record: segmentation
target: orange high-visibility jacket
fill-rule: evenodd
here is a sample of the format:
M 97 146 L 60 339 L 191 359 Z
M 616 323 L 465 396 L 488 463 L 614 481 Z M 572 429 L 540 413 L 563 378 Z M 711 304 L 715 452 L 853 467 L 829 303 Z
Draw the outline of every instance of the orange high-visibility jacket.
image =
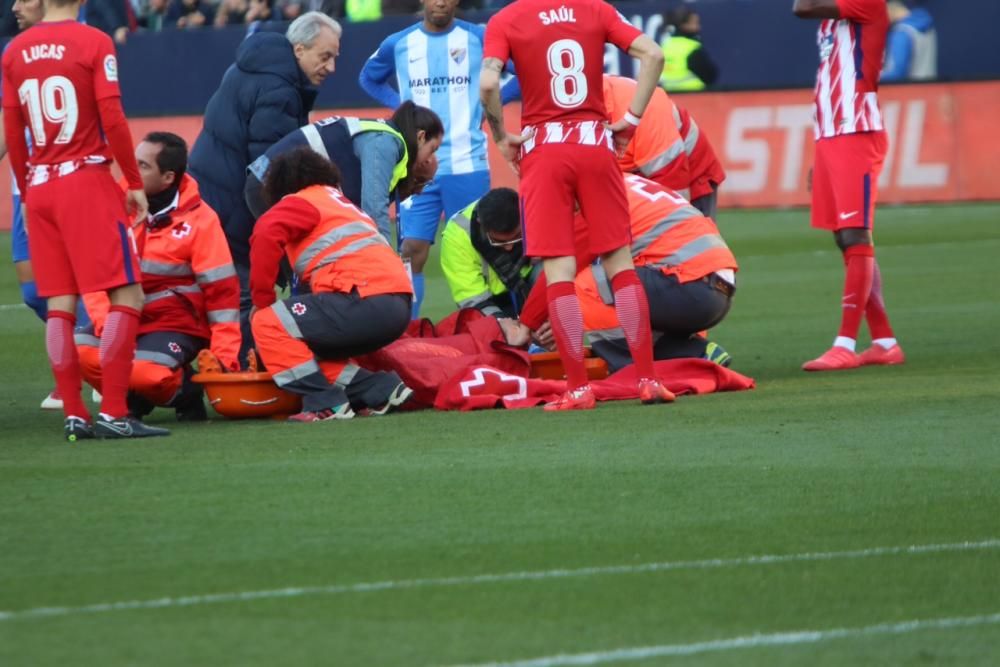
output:
M 211 350 L 223 364 L 234 370 L 238 368 L 238 354 L 241 342 L 239 323 L 239 283 L 226 239 L 217 215 L 201 198 L 197 184 L 190 175 L 185 174 L 180 185 L 176 207 L 160 218 L 160 224 L 138 224 L 133 227 L 142 273 L 142 285 L 145 297 L 138 333 L 176 331 L 209 340 Z M 97 331 L 101 331 L 107 312 L 108 302 L 105 293 L 86 296 L 85 301 Z
M 674 104 L 673 109 L 674 120 L 682 138 L 689 168 L 690 186 L 689 200 L 694 200 L 711 193 L 713 183 L 717 186 L 725 180 L 726 174 L 708 138 L 700 129 L 694 119 L 686 109 Z
M 690 184 L 690 172 L 682 138 L 674 121 L 674 106 L 668 95 L 661 89 L 657 87 L 624 154 L 618 157 L 619 166 L 624 173 L 638 173 L 678 192 L 685 192 Z M 612 123 L 622 119 L 633 98 L 637 84 L 635 80 L 621 76 L 603 75 L 603 88 L 605 104 Z
M 391 293 L 412 294 L 412 286 L 402 261 L 379 232 L 374 221 L 336 189 L 328 186 L 316 185 L 284 198 L 257 221 L 251 241 L 251 289 L 254 305 L 261 309 L 276 301 L 273 288 L 282 252 L 286 254 L 299 279 L 310 286 L 312 293 L 331 292 L 349 293 L 356 288 L 361 297 Z

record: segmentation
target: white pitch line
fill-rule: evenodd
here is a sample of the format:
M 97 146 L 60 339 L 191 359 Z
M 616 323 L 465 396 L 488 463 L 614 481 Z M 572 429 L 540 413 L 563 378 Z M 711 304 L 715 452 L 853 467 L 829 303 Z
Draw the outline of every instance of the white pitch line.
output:
M 101 603 L 78 606 L 40 607 L 22 610 L 0 611 L 0 621 L 53 617 L 121 611 L 184 607 L 200 605 L 322 595 L 332 595 L 433 587 L 441 587 L 613 575 L 621 575 L 680 570 L 690 570 L 865 558 L 885 556 L 988 550 L 1000 548 L 1000 537 L 981 541 L 920 545 L 880 547 L 849 551 L 819 552 L 681 561 L 667 561 L 640 564 L 514 572 L 435 578 L 384 581 L 260 590 Z
M 28 307 L 25 304 L 21 303 L 19 304 L 0 304 L 0 311 L 15 310 Z
M 643 660 L 661 657 L 687 656 L 704 653 L 777 646 L 786 646 L 818 643 L 830 640 L 885 635 L 899 635 L 925 630 L 949 629 L 998 624 L 1000 620 L 1000 613 L 986 615 L 919 620 L 882 624 L 856 628 L 837 628 L 826 630 L 807 630 L 768 634 L 757 634 L 703 642 L 626 648 L 599 652 L 564 654 L 506 662 L 475 663 L 455 667 L 552 667 L 603 664 L 601 663 Z

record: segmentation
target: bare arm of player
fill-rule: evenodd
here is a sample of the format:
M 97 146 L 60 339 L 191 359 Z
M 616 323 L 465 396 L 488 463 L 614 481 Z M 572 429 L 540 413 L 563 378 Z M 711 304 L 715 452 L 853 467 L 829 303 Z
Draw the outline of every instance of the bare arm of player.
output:
M 490 127 L 492 136 L 501 154 L 515 172 L 519 176 L 518 158 L 520 145 L 525 141 L 526 137 L 508 133 L 505 127 L 500 92 L 500 77 L 503 67 L 503 62 L 496 58 L 485 58 L 482 64 L 480 79 L 480 95 L 487 121 Z
M 6 156 L 7 150 L 6 139 L 4 133 L 0 131 L 0 161 Z M 0 110 L 0 129 L 2 131 L 3 123 L 3 112 L 4 111 Z
M 637 37 L 629 47 L 628 52 L 630 56 L 639 60 L 640 65 L 635 92 L 628 110 L 623 118 L 609 126 L 613 133 L 616 150 L 624 152 L 657 86 L 662 73 L 664 60 L 661 48 L 652 38 L 644 34 Z
M 837 0 L 794 0 L 793 8 L 793 12 L 798 18 L 814 19 L 818 18 L 823 19 L 839 19 L 840 15 Z

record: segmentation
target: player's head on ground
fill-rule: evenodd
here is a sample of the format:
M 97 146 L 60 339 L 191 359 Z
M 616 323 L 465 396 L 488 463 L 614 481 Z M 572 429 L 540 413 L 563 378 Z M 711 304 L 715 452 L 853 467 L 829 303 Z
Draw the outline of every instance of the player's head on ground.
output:
M 313 185 L 324 185 L 339 188 L 341 180 L 340 172 L 336 165 L 306 146 L 301 146 L 278 156 L 271 162 L 264 179 L 262 195 L 266 206 L 270 208 L 287 195 L 294 194 Z
M 42 0 L 16 0 L 13 4 L 12 10 L 16 18 L 19 30 L 24 30 L 40 22 L 44 16 L 45 10 L 45 6 Z
M 403 137 L 406 144 L 408 156 L 407 167 L 407 177 L 400 185 L 400 196 L 407 196 L 418 190 L 418 185 L 433 178 L 437 168 L 435 153 L 440 146 L 444 135 L 443 123 L 438 115 L 431 109 L 417 105 L 410 101 L 405 101 L 396 109 L 390 120 Z
M 339 23 L 325 14 L 317 11 L 310 11 L 295 19 L 286 31 L 286 37 L 291 44 L 299 67 L 312 84 L 318 86 L 335 70 L 335 60 L 339 54 L 342 29 Z
M 160 131 L 148 133 L 136 147 L 135 152 L 136 159 L 143 182 L 144 190 L 147 195 L 154 195 L 178 186 L 186 171 L 188 155 L 187 145 L 183 138 L 173 133 Z
M 455 18 L 459 4 L 458 0 L 420 0 L 424 10 L 424 26 L 428 31 L 435 32 L 442 31 L 450 27 Z
M 519 198 L 517 192 L 510 188 L 496 188 L 491 190 L 480 199 L 474 212 L 474 216 L 490 245 L 502 248 L 509 252 L 516 250 L 522 239 Z

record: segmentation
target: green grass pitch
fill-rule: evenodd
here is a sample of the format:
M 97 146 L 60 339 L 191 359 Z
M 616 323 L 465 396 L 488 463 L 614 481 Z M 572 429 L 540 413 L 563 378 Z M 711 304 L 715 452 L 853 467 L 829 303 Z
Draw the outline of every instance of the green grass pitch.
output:
M 889 312 L 909 359 L 905 366 L 810 376 L 798 367 L 830 345 L 838 324 L 842 266 L 829 235 L 808 229 L 806 212 L 722 212 L 722 229 L 742 264 L 733 312 L 713 334 L 733 355 L 735 369 L 757 378 L 755 391 L 681 399 L 671 406 L 603 405 L 591 413 L 546 415 L 539 411 L 411 414 L 308 426 L 270 422 L 175 425 L 170 411 L 156 411 L 150 421 L 175 427 L 168 440 L 71 444 L 61 441 L 61 416 L 36 409 L 51 385 L 39 321 L 25 308 L 0 308 L 0 661 L 1 665 L 453 665 L 457 664 L 818 665 L 1000 665 L 1000 377 L 1000 204 L 882 208 L 876 233 Z M 427 315 L 440 316 L 449 306 L 440 273 L 429 272 Z M 12 269 L 0 270 L 0 305 L 20 302 Z

